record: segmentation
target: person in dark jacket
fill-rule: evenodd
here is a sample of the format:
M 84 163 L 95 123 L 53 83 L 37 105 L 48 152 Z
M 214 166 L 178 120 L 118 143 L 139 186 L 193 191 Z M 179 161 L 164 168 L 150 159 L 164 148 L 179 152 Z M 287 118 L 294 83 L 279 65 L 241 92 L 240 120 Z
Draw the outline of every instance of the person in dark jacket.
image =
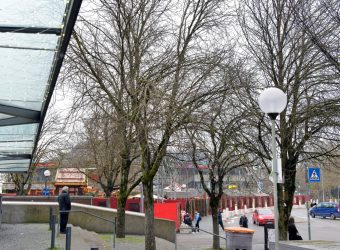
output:
M 224 227 L 222 217 L 222 212 L 220 208 L 218 211 L 218 223 L 222 228 L 223 231 L 224 229 Z
M 239 225 L 242 227 L 248 228 L 248 219 L 246 215 L 244 213 L 240 218 Z
M 183 221 L 184 223 L 192 228 L 192 232 L 194 232 L 194 229 L 192 224 L 192 220 L 190 214 L 186 212 L 184 216 L 184 220 Z
M 288 222 L 288 226 L 289 240 L 302 240 L 302 238 L 299 233 L 295 225 L 295 221 L 293 217 L 290 217 Z
M 68 187 L 66 186 L 65 185 L 62 189 L 62 193 L 59 195 L 58 200 L 59 205 L 60 221 L 60 232 L 61 234 L 65 234 L 66 232 L 66 228 L 68 220 L 69 212 L 67 211 L 71 210 L 71 203 L 70 198 L 68 192 Z

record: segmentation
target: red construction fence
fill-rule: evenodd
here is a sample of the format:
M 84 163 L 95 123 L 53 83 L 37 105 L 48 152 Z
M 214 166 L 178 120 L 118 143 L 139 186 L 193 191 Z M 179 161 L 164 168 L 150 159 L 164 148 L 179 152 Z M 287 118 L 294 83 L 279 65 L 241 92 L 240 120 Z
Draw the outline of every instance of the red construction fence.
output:
M 165 200 L 161 202 L 154 201 L 154 214 L 155 218 L 161 218 L 175 221 L 177 231 L 179 228 L 182 220 L 181 215 L 181 211 L 187 211 L 193 216 L 196 210 L 203 216 L 206 216 L 210 214 L 209 199 L 203 198 L 192 198 L 188 199 L 184 198 L 179 199 Z M 249 208 L 273 206 L 273 197 L 268 195 L 246 196 L 229 196 L 223 195 L 220 201 L 220 208 L 224 209 L 228 208 L 230 212 L 236 209 L 244 209 L 245 205 L 249 210 Z M 92 201 L 92 205 L 106 207 L 108 205 L 112 208 L 117 208 L 117 198 L 111 197 L 108 204 L 107 198 L 94 197 Z M 128 211 L 140 212 L 140 198 L 133 198 L 127 200 L 125 208 Z M 309 196 L 303 195 L 296 195 L 293 200 L 293 205 L 304 205 L 307 200 L 309 200 Z

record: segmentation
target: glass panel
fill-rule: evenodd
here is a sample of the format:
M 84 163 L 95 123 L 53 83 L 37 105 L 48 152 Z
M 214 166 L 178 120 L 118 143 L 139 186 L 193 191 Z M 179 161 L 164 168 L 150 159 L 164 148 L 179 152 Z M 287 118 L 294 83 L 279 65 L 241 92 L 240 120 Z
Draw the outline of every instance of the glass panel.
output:
M 3 119 L 5 119 L 13 117 L 13 116 L 8 115 L 0 113 L 0 120 Z
M 35 135 L 37 132 L 38 124 L 26 124 L 28 125 L 24 125 L 6 126 L 0 127 L 0 135 L 33 135 L 31 134 Z
M 26 26 L 49 27 L 59 27 L 62 22 L 66 4 L 67 1 L 63 0 L 0 0 L 0 25 L 17 26 Z
M 1 59 L 0 62 L 0 73 L 1 77 L 0 86 L 1 91 L 0 94 L 0 103 L 8 105 L 26 108 L 36 110 L 41 110 L 41 106 L 49 76 L 55 52 L 49 51 L 29 50 L 13 49 L 8 49 L 0 48 Z
M 57 35 L 51 34 L 33 34 L 15 33 L 11 33 L 7 32 L 5 33 L 0 33 L 0 47 L 5 48 L 29 49 L 51 50 L 55 50 L 56 49 L 56 45 L 59 37 Z
M 0 0 L 0 27 L 16 27 L 20 29 L 15 32 L 8 32 L 0 33 L 0 104 L 34 110 L 41 111 L 43 102 L 44 102 L 49 90 L 49 82 L 54 59 L 57 51 L 57 47 L 60 37 L 54 34 L 44 34 L 43 30 L 41 34 L 19 33 L 17 32 L 34 27 L 45 29 L 52 28 L 61 29 L 63 25 L 68 25 L 63 23 L 65 16 L 70 14 L 68 9 L 69 0 Z M 33 148 L 36 141 L 39 124 L 29 124 L 25 125 L 0 126 L 0 172 L 23 171 L 27 171 L 31 159 L 11 160 L 9 156 L 14 156 L 18 154 L 32 154 Z M 0 113 L 0 120 L 13 117 L 14 116 Z

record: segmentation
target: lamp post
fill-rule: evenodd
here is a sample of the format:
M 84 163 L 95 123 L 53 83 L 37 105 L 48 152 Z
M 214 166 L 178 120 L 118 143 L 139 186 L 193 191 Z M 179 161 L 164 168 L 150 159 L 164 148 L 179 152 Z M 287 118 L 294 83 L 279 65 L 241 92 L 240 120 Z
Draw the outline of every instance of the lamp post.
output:
M 274 197 L 274 213 L 275 219 L 274 217 L 275 227 L 275 250 L 279 250 L 279 218 L 278 201 L 277 184 L 278 180 L 277 161 L 276 151 L 275 132 L 275 122 L 276 118 L 285 108 L 287 104 L 287 97 L 285 93 L 281 90 L 275 87 L 271 87 L 264 90 L 260 95 L 258 100 L 261 110 L 269 116 L 272 122 L 271 126 L 272 140 L 273 164 L 273 169 L 272 171 L 273 175 Z
M 45 189 L 45 195 L 47 195 L 48 194 L 47 189 L 47 184 L 48 176 L 49 178 L 51 174 L 50 170 L 46 170 L 44 171 L 45 181 L 45 186 L 44 191 Z

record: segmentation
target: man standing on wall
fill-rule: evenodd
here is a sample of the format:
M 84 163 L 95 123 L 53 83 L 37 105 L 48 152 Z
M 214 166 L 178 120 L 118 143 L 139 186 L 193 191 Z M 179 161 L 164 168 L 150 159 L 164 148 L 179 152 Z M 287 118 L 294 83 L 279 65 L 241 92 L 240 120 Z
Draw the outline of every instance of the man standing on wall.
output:
M 59 205 L 60 221 L 60 233 L 62 234 L 66 234 L 66 228 L 68 220 L 69 212 L 67 211 L 71 210 L 71 203 L 70 198 L 68 192 L 68 187 L 66 186 L 65 185 L 62 189 L 62 193 L 59 195 L 58 200 Z

